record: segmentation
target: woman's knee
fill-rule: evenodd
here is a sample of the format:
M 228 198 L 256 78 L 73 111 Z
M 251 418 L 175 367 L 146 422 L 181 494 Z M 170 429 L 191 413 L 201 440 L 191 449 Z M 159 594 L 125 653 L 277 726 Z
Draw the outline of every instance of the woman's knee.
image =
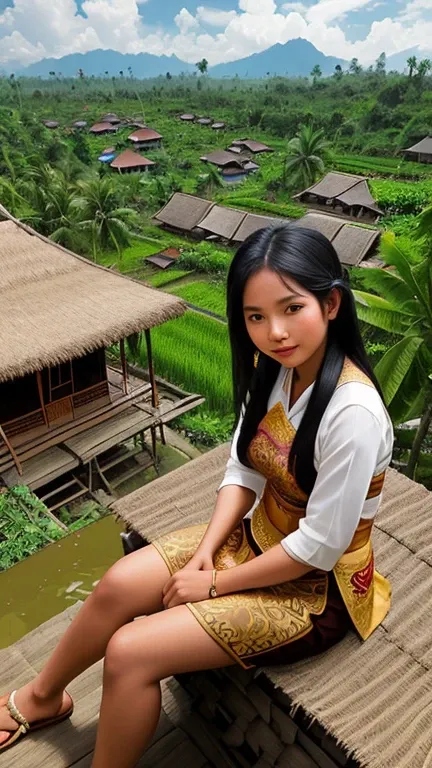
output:
M 134 623 L 122 627 L 115 632 L 108 644 L 106 651 L 104 665 L 104 675 L 113 678 L 126 675 L 130 673 L 136 677 L 144 669 L 145 643 L 141 642 L 137 642 L 137 634 L 135 630 Z M 141 621 L 147 621 L 143 618 Z
M 108 608 L 112 611 L 118 608 L 125 608 L 128 585 L 128 569 L 124 567 L 124 561 L 121 560 L 117 562 L 106 572 L 97 585 L 93 593 L 93 599 L 104 608 Z

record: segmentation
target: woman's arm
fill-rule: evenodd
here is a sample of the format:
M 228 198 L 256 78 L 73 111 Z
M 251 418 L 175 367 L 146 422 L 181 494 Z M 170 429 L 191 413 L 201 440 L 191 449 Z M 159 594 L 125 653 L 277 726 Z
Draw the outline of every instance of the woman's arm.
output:
M 282 546 L 278 544 L 254 559 L 238 566 L 217 572 L 216 589 L 220 595 L 257 588 L 276 585 L 283 582 L 297 579 L 315 568 L 296 560 L 286 553 Z
M 204 536 L 199 546 L 198 551 L 213 556 L 218 549 L 227 539 L 230 534 L 236 527 L 253 505 L 256 497 L 255 492 L 249 488 L 236 485 L 226 485 L 219 490 L 215 508 L 211 519 Z

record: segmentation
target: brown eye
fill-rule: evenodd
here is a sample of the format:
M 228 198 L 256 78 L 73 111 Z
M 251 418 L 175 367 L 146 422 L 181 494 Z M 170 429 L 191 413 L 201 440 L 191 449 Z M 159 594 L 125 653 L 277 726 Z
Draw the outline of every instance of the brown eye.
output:
M 297 312 L 301 309 L 303 305 L 297 305 L 293 304 L 288 307 L 288 312 L 292 313 L 296 313 Z
M 254 315 L 250 315 L 248 319 L 251 321 L 256 322 L 257 320 L 256 321 L 257 317 L 259 321 L 261 318 L 262 320 L 262 315 L 258 314 L 252 314 Z

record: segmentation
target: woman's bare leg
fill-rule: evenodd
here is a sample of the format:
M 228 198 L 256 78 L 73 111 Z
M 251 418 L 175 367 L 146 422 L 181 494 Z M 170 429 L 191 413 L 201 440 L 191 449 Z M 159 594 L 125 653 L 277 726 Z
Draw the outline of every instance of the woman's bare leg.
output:
M 181 605 L 120 628 L 109 642 L 105 658 L 103 696 L 95 752 L 91 768 L 133 768 L 151 741 L 159 720 L 161 704 L 160 681 L 174 674 L 228 666 L 236 663 L 232 657 L 210 637 L 185 605 Z
M 16 696 L 16 704 L 29 722 L 67 710 L 71 702 L 63 691 L 73 679 L 104 656 L 109 641 L 117 630 L 139 615 L 149 615 L 162 609 L 162 589 L 169 577 L 169 571 L 161 556 L 153 546 L 148 546 L 121 559 L 110 568 L 88 598 L 60 641 L 44 668 L 33 681 L 19 690 Z M 0 699 L 0 745 L 10 735 L 1 729 L 16 729 L 16 724 L 9 717 L 5 707 L 6 696 Z

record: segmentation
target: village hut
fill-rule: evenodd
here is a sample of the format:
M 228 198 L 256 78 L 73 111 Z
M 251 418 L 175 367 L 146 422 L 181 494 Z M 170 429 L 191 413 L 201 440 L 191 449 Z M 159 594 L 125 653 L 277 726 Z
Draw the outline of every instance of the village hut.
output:
M 216 150 L 208 154 L 200 157 L 201 161 L 215 165 L 221 170 L 223 176 L 232 176 L 241 177 L 260 168 L 257 164 L 250 161 L 249 157 L 242 155 L 237 155 L 231 152 L 224 150 Z
M 208 126 L 212 124 L 213 120 L 210 118 L 201 117 L 196 120 L 196 123 L 202 126 Z
M 425 163 L 429 164 L 432 163 L 432 137 L 428 136 L 423 139 L 409 148 L 404 150 L 403 150 L 408 159 L 416 161 L 420 163 Z
M 137 150 L 146 149 L 157 149 L 161 147 L 162 137 L 157 131 L 149 128 L 142 128 L 135 131 L 128 136 L 128 138 L 134 145 Z
M 218 131 L 220 130 L 224 130 L 226 126 L 225 122 L 221 121 L 215 121 L 212 126 L 212 130 Z
M 245 138 L 246 139 L 242 139 L 234 140 L 230 146 L 229 150 L 235 152 L 244 152 L 253 155 L 261 153 L 273 152 L 273 149 L 267 145 L 261 142 L 256 141 Z
M 428 727 L 431 715 L 432 665 L 432 628 L 430 604 L 432 609 L 432 492 L 390 468 L 386 474 L 382 503 L 374 524 L 374 547 L 377 569 L 389 579 L 393 589 L 391 609 L 381 626 L 363 643 L 353 631 L 326 653 L 286 666 L 247 670 L 235 667 L 183 676 L 179 680 L 192 697 L 191 708 L 195 716 L 189 733 L 207 733 L 198 741 L 208 761 L 217 744 L 220 765 L 259 765 L 307 768 L 426 768 L 432 751 L 432 729 Z M 224 444 L 115 502 L 113 509 L 128 527 L 148 543 L 176 529 L 209 522 L 214 508 L 216 491 L 223 477 L 230 450 L 229 444 Z
M 82 120 L 77 120 L 79 121 L 75 121 L 72 125 L 72 129 L 73 128 L 77 130 L 82 130 L 86 128 L 88 124 L 87 123 L 86 121 Z
M 126 149 L 117 156 L 109 165 L 120 173 L 143 172 L 146 172 L 156 164 L 153 161 L 148 159 L 129 149 Z
M 366 177 L 340 173 L 330 172 L 321 180 L 295 196 L 299 201 L 313 207 L 331 209 L 336 212 L 350 217 L 367 219 L 374 222 L 378 220 L 383 214 L 370 193 Z
M 59 123 L 58 121 L 50 120 L 44 120 L 43 123 L 45 127 L 51 130 L 54 130 L 58 128 L 59 127 Z
M 107 113 L 101 118 L 101 122 L 106 122 L 111 124 L 112 125 L 119 125 L 121 122 L 120 118 L 118 117 L 116 113 Z
M 173 265 L 180 254 L 180 250 L 170 247 L 158 253 L 150 256 L 146 258 L 146 262 L 148 262 L 159 268 L 164 270 Z
M 228 241 L 232 240 L 236 231 L 237 231 L 247 214 L 243 211 L 218 205 L 214 205 L 203 219 L 199 223 L 198 227 L 210 236 L 215 235 L 223 239 Z
M 156 428 L 204 400 L 165 383 L 159 391 L 152 360 L 150 329 L 183 314 L 186 305 L 179 299 L 90 262 L 41 236 L 0 207 L 0 263 L 2 275 L 2 299 L 0 303 L 0 485 L 24 484 L 35 490 L 70 472 L 81 471 L 80 478 L 75 476 L 61 487 L 69 489 L 68 501 L 92 490 L 93 473 L 97 472 L 105 486 L 110 488 L 103 469 L 108 465 L 105 452 L 138 435 L 145 448 L 144 433 L 150 429 L 152 446 L 149 463 L 156 462 Z M 129 375 L 125 352 L 125 337 L 143 331 L 147 343 L 148 371 L 140 373 L 140 377 Z M 108 363 L 106 348 L 119 343 L 120 357 L 118 365 Z
M 191 113 L 187 113 L 180 115 L 179 119 L 185 122 L 194 122 L 195 120 L 195 115 Z
M 312 212 L 295 221 L 297 225 L 314 229 L 322 233 L 333 245 L 342 264 L 350 266 L 360 265 L 365 260 L 372 256 L 379 242 L 380 232 L 376 229 L 359 225 L 350 224 L 345 220 L 334 216 Z
M 92 126 L 89 130 L 90 133 L 96 135 L 102 135 L 112 133 L 116 133 L 118 129 L 117 126 L 113 125 L 108 122 L 103 122 L 101 123 L 97 123 Z
M 183 232 L 192 233 L 200 222 L 214 205 L 213 202 L 191 195 L 177 192 L 173 194 L 171 198 L 161 210 L 153 216 L 154 222 L 176 232 Z

